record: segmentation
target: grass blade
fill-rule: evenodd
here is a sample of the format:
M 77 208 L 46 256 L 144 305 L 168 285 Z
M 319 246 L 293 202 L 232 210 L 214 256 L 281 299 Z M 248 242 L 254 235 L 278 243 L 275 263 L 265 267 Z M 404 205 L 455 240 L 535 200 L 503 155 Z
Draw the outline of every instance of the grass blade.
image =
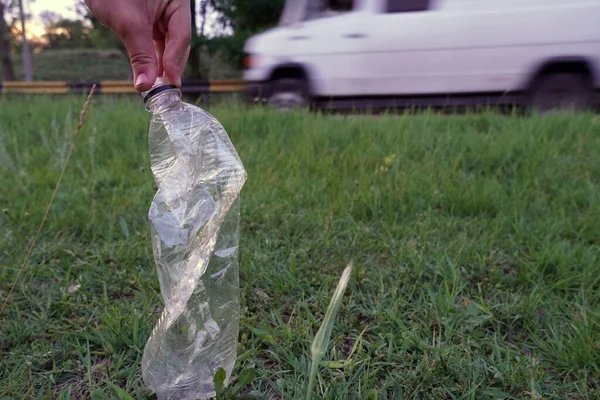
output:
M 318 366 L 323 357 L 328 346 L 331 333 L 336 315 L 339 309 L 340 304 L 351 274 L 352 268 L 351 262 L 344 270 L 338 284 L 328 308 L 322 324 L 313 341 L 311 348 L 312 363 L 311 365 L 308 385 L 307 390 L 306 400 L 312 399 L 312 393 L 315 382 Z

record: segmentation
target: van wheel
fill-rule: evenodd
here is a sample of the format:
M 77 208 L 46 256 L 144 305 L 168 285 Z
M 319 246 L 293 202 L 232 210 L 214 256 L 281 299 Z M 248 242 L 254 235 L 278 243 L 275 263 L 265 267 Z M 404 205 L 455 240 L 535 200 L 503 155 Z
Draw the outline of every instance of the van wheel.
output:
M 542 76 L 532 89 L 529 103 L 534 110 L 545 113 L 555 110 L 580 111 L 590 109 L 593 92 L 592 88 L 585 76 L 580 74 L 564 73 Z
M 308 90 L 306 82 L 304 80 L 292 78 L 287 78 L 283 79 L 278 79 L 272 82 L 270 90 L 270 94 L 268 100 L 269 104 L 279 109 L 285 110 L 302 108 L 306 106 L 308 102 Z

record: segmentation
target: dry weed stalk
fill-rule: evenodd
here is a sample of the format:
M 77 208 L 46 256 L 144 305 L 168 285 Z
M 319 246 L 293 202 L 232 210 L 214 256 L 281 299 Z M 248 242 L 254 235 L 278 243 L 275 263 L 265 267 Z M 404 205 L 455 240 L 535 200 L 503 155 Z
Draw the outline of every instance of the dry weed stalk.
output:
M 39 235 L 47 218 L 48 214 L 56 195 L 73 151 L 78 137 L 82 127 L 85 121 L 87 112 L 91 102 L 92 97 L 96 87 L 95 83 L 91 89 L 84 104 L 80 113 L 80 117 L 73 140 L 70 147 L 56 185 L 41 222 L 36 234 L 31 243 L 29 249 L 14 281 L 6 297 L 0 310 L 0 316 L 2 315 L 8 303 L 10 297 L 24 269 L 36 243 Z

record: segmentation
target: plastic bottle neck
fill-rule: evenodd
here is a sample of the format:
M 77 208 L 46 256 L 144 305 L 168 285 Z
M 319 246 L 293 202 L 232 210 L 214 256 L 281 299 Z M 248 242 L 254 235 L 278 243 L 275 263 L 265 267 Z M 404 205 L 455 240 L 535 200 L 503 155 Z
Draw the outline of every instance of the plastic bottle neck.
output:
M 166 89 L 155 94 L 152 94 L 147 97 L 144 102 L 146 110 L 147 110 L 153 113 L 157 113 L 162 111 L 170 107 L 173 103 L 177 103 L 181 102 L 181 94 L 179 90 L 175 88 L 170 87 Z
M 156 78 L 155 82 L 150 89 L 142 93 L 141 93 L 146 110 L 155 113 L 160 112 L 176 102 L 181 102 L 181 93 L 164 75 Z

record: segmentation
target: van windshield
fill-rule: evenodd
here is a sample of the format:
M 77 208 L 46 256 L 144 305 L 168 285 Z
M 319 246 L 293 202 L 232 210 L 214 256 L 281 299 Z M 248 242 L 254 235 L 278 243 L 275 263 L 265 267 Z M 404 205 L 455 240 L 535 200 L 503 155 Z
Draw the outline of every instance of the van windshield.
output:
M 302 21 L 323 18 L 338 15 L 351 11 L 354 7 L 354 0 L 288 0 L 285 5 L 280 21 L 280 25 L 290 25 Z

